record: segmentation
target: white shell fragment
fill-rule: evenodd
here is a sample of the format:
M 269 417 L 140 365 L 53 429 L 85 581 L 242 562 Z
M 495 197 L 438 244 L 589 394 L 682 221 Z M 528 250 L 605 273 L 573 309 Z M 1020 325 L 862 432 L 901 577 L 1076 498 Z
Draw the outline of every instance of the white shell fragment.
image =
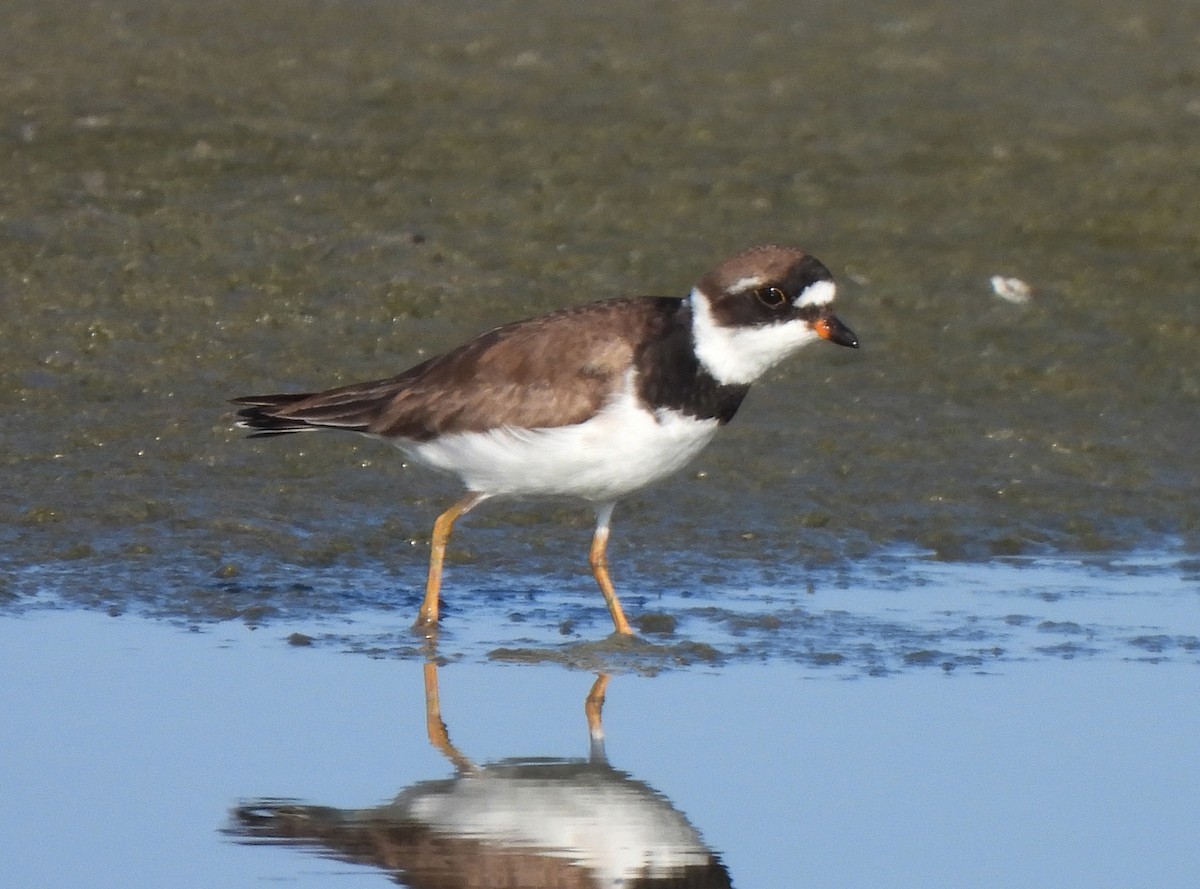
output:
M 1016 304 L 1024 304 L 1029 302 L 1032 297 L 1032 289 L 1030 285 L 1019 278 L 995 275 L 990 278 L 991 287 L 997 296 L 1009 302 Z

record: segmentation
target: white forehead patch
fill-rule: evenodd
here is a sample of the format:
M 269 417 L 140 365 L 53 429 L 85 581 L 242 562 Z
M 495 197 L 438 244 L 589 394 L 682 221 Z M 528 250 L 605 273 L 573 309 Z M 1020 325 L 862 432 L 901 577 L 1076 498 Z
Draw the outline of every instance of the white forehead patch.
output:
M 769 369 L 803 346 L 818 339 L 818 335 L 807 322 L 799 319 L 756 326 L 728 326 L 720 324 L 713 316 L 709 299 L 699 288 L 693 290 L 690 298 L 693 324 L 692 336 L 697 358 L 712 377 L 723 385 L 749 385 Z
M 836 294 L 836 286 L 832 280 L 819 280 L 806 287 L 797 297 L 794 304 L 801 307 L 806 306 L 821 306 L 829 304 L 834 298 Z

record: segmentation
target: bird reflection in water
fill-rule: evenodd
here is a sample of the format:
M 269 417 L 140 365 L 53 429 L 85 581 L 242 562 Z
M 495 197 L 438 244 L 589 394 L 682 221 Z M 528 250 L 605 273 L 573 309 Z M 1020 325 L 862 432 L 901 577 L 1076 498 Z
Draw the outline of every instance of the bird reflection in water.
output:
M 584 702 L 591 741 L 588 759 L 521 758 L 477 766 L 452 744 L 440 713 L 437 666 L 432 659 L 425 663 L 426 716 L 429 739 L 455 766 L 454 778 L 417 782 L 384 805 L 362 809 L 340 809 L 274 799 L 256 801 L 236 808 L 229 832 L 243 842 L 294 844 L 340 860 L 372 865 L 385 870 L 398 884 L 416 889 L 512 889 L 632 887 L 730 887 L 730 877 L 715 853 L 705 846 L 694 826 L 656 790 L 607 764 L 600 714 L 609 677 L 599 675 Z

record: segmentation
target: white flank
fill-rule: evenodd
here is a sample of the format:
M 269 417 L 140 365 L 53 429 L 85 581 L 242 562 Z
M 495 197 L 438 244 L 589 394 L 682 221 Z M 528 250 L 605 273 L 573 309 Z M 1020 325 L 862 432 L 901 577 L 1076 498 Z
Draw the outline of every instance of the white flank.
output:
M 593 418 L 578 425 L 528 430 L 504 427 L 478 433 L 457 433 L 426 442 L 398 441 L 397 445 L 417 462 L 459 476 L 468 489 L 495 495 L 569 495 L 599 503 L 611 501 L 682 469 L 712 438 L 718 427 L 717 420 L 698 420 L 673 411 L 649 412 L 639 404 L 633 392 L 633 372 L 629 372 L 624 389 Z
M 803 346 L 819 338 L 808 323 L 799 319 L 753 327 L 732 327 L 718 324 L 713 317 L 708 299 L 700 290 L 694 289 L 690 298 L 693 315 L 693 340 L 698 358 L 715 380 L 726 385 L 748 385 L 760 378 L 762 374 Z M 812 285 L 805 292 L 812 290 L 816 285 Z

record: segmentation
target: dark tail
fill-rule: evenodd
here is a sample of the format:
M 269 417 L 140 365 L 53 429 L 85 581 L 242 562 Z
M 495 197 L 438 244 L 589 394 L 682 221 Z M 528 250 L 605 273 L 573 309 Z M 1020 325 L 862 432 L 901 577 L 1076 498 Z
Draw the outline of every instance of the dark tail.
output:
M 245 396 L 233 399 L 232 403 L 243 407 L 238 413 L 238 427 L 252 430 L 251 437 L 283 434 L 323 429 L 335 429 L 365 433 L 377 422 L 381 411 L 385 411 L 394 400 L 405 392 L 408 382 L 404 377 L 348 385 L 321 392 Z
M 231 400 L 234 405 L 247 405 L 238 411 L 237 427 L 252 430 L 249 438 L 279 435 L 307 431 L 314 431 L 322 428 L 323 424 L 311 422 L 301 418 L 287 415 L 287 409 L 311 398 L 311 393 L 302 394 L 283 394 L 239 397 Z

